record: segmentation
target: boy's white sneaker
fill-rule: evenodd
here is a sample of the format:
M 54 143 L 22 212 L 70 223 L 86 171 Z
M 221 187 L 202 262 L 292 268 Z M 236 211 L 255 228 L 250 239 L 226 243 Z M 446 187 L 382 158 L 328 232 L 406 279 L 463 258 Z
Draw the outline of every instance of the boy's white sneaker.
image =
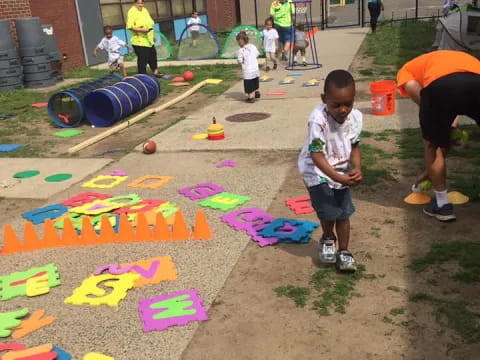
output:
M 331 264 L 336 262 L 336 241 L 335 237 L 331 237 L 323 236 L 320 240 L 320 245 L 319 258 L 322 263 Z

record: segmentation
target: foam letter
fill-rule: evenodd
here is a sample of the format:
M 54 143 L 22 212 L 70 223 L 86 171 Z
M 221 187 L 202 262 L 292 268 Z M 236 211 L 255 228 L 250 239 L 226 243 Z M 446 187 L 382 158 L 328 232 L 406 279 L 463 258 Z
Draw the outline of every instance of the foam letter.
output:
M 32 348 L 16 351 L 9 352 L 2 357 L 2 360 L 51 360 L 56 359 L 57 353 L 53 349 L 52 344 L 44 344 L 46 345 L 37 346 Z
M 203 200 L 203 201 L 199 202 L 198 205 L 211 208 L 220 210 L 225 211 L 231 210 L 252 199 L 250 197 L 229 193 L 224 192 Z
M 141 319 L 144 325 L 143 332 L 160 331 L 172 326 L 181 326 L 193 321 L 202 321 L 207 320 L 206 308 L 202 306 L 202 300 L 198 295 L 197 290 L 187 290 L 172 294 L 164 295 L 151 299 L 141 300 L 139 304 L 139 310 L 141 314 Z
M 102 200 L 113 197 L 111 195 L 91 192 L 86 192 L 77 195 L 62 202 L 61 204 L 66 205 L 64 206 L 76 207 L 81 206 L 87 203 L 89 203 L 95 200 Z
M 177 190 L 178 193 L 192 200 L 201 200 L 214 195 L 221 193 L 225 191 L 223 188 L 211 183 L 206 183 L 204 184 L 199 184 L 194 186 L 181 189 Z
M 36 225 L 43 223 L 47 219 L 55 219 L 59 217 L 68 211 L 67 207 L 61 204 L 54 204 L 56 205 L 51 205 L 41 208 L 36 209 L 28 212 L 23 213 L 22 216 L 29 221 Z
M 23 309 L 15 311 L 10 312 L 0 313 L 0 337 L 9 337 L 11 334 L 13 329 L 21 324 L 21 320 L 17 320 L 26 316 L 29 312 L 28 308 L 23 308 Z
M 127 273 L 120 275 L 114 275 L 108 274 L 96 276 L 92 276 L 84 280 L 81 286 L 75 289 L 72 295 L 64 301 L 67 304 L 78 305 L 87 304 L 96 306 L 104 304 L 111 306 L 118 306 L 119 302 L 127 295 L 127 291 L 133 288 L 135 282 L 140 275 L 136 274 Z M 104 286 L 112 288 L 112 292 L 106 295 L 106 291 L 96 286 L 103 282 L 104 282 Z
M 26 285 L 26 295 L 30 297 L 41 295 L 48 293 L 50 289 L 48 282 L 48 274 L 36 277 L 33 277 L 27 280 Z
M 30 315 L 28 319 L 22 321 L 20 325 L 16 328 L 12 335 L 13 339 L 18 339 L 23 337 L 42 328 L 51 324 L 56 319 L 51 316 L 44 317 L 46 311 L 42 309 L 36 311 Z

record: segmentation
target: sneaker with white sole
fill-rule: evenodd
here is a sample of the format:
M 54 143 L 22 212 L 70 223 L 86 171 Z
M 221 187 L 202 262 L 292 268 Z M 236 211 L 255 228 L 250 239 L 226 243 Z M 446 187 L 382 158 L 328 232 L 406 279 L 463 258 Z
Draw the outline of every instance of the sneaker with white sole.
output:
M 347 250 L 342 250 L 337 253 L 336 258 L 336 267 L 338 271 L 343 272 L 355 272 L 357 269 L 356 263 L 354 259 L 352 254 Z
M 442 222 L 447 222 L 457 220 L 453 210 L 453 206 L 450 202 L 446 204 L 441 207 L 438 207 L 437 203 L 434 197 L 431 202 L 426 206 L 424 207 L 423 212 L 427 215 L 433 217 Z
M 323 236 L 320 240 L 320 245 L 319 258 L 322 263 L 327 263 L 325 264 L 331 263 L 331 264 L 336 262 L 335 256 L 336 252 L 336 241 L 335 237 L 333 237 Z

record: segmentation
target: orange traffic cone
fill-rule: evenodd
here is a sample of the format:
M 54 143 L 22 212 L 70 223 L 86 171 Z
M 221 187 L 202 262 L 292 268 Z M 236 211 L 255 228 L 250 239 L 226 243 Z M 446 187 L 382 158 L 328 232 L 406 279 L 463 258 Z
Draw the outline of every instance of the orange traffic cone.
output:
M 175 222 L 173 226 L 172 236 L 172 240 L 176 241 L 189 240 L 191 235 L 191 233 L 188 228 L 186 224 L 185 220 L 181 211 L 177 211 L 175 214 Z
M 151 231 L 147 220 L 145 214 L 141 213 L 137 213 L 137 222 L 135 238 L 136 241 L 149 241 L 153 240 L 153 235 L 152 231 Z
M 81 241 L 79 236 L 70 219 L 68 217 L 64 219 L 64 225 L 62 239 L 62 246 L 79 246 L 81 245 Z
M 34 225 L 30 222 L 26 221 L 24 225 L 24 235 L 23 246 L 22 251 L 30 251 L 38 249 L 42 247 L 42 243 L 35 229 Z
M 95 230 L 91 223 L 90 219 L 88 217 L 84 217 L 82 220 L 82 224 L 81 237 L 80 236 L 82 246 L 89 245 L 97 244 L 98 242 L 98 235 L 97 235 Z
M 16 253 L 22 251 L 22 244 L 21 244 L 19 239 L 10 224 L 8 224 L 4 226 L 4 230 L 3 247 L 2 254 L 11 254 Z
M 44 248 L 50 248 L 57 247 L 61 245 L 61 241 L 59 236 L 54 226 L 54 222 L 50 219 L 46 219 L 44 225 L 43 241 L 42 246 Z
M 134 240 L 135 238 L 135 234 L 126 214 L 122 213 L 120 216 L 120 222 L 118 230 L 117 238 L 117 242 L 130 242 Z
M 117 235 L 114 230 L 111 224 L 109 217 L 105 215 L 106 216 L 102 216 L 101 221 L 100 229 L 99 242 L 104 244 L 109 243 L 113 243 L 116 241 L 116 237 Z
M 172 234 L 169 229 L 168 225 L 162 213 L 160 211 L 156 216 L 156 222 L 154 234 L 154 240 L 159 241 L 167 241 L 171 240 Z
M 195 227 L 194 225 L 193 239 L 196 240 L 207 240 L 212 238 L 212 233 L 210 229 L 205 215 L 203 211 L 201 210 L 197 210 L 196 216 Z

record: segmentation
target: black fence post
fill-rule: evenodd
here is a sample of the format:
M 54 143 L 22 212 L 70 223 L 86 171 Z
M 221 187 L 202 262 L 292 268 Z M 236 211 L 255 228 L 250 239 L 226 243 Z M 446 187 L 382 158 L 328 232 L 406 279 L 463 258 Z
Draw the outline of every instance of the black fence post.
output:
M 418 19 L 419 3 L 419 2 L 420 1 L 416 0 L 415 13 L 415 21 L 419 20 Z
M 322 0 L 321 1 L 321 29 L 325 31 L 325 0 Z M 329 0 L 326 0 L 327 2 Z

